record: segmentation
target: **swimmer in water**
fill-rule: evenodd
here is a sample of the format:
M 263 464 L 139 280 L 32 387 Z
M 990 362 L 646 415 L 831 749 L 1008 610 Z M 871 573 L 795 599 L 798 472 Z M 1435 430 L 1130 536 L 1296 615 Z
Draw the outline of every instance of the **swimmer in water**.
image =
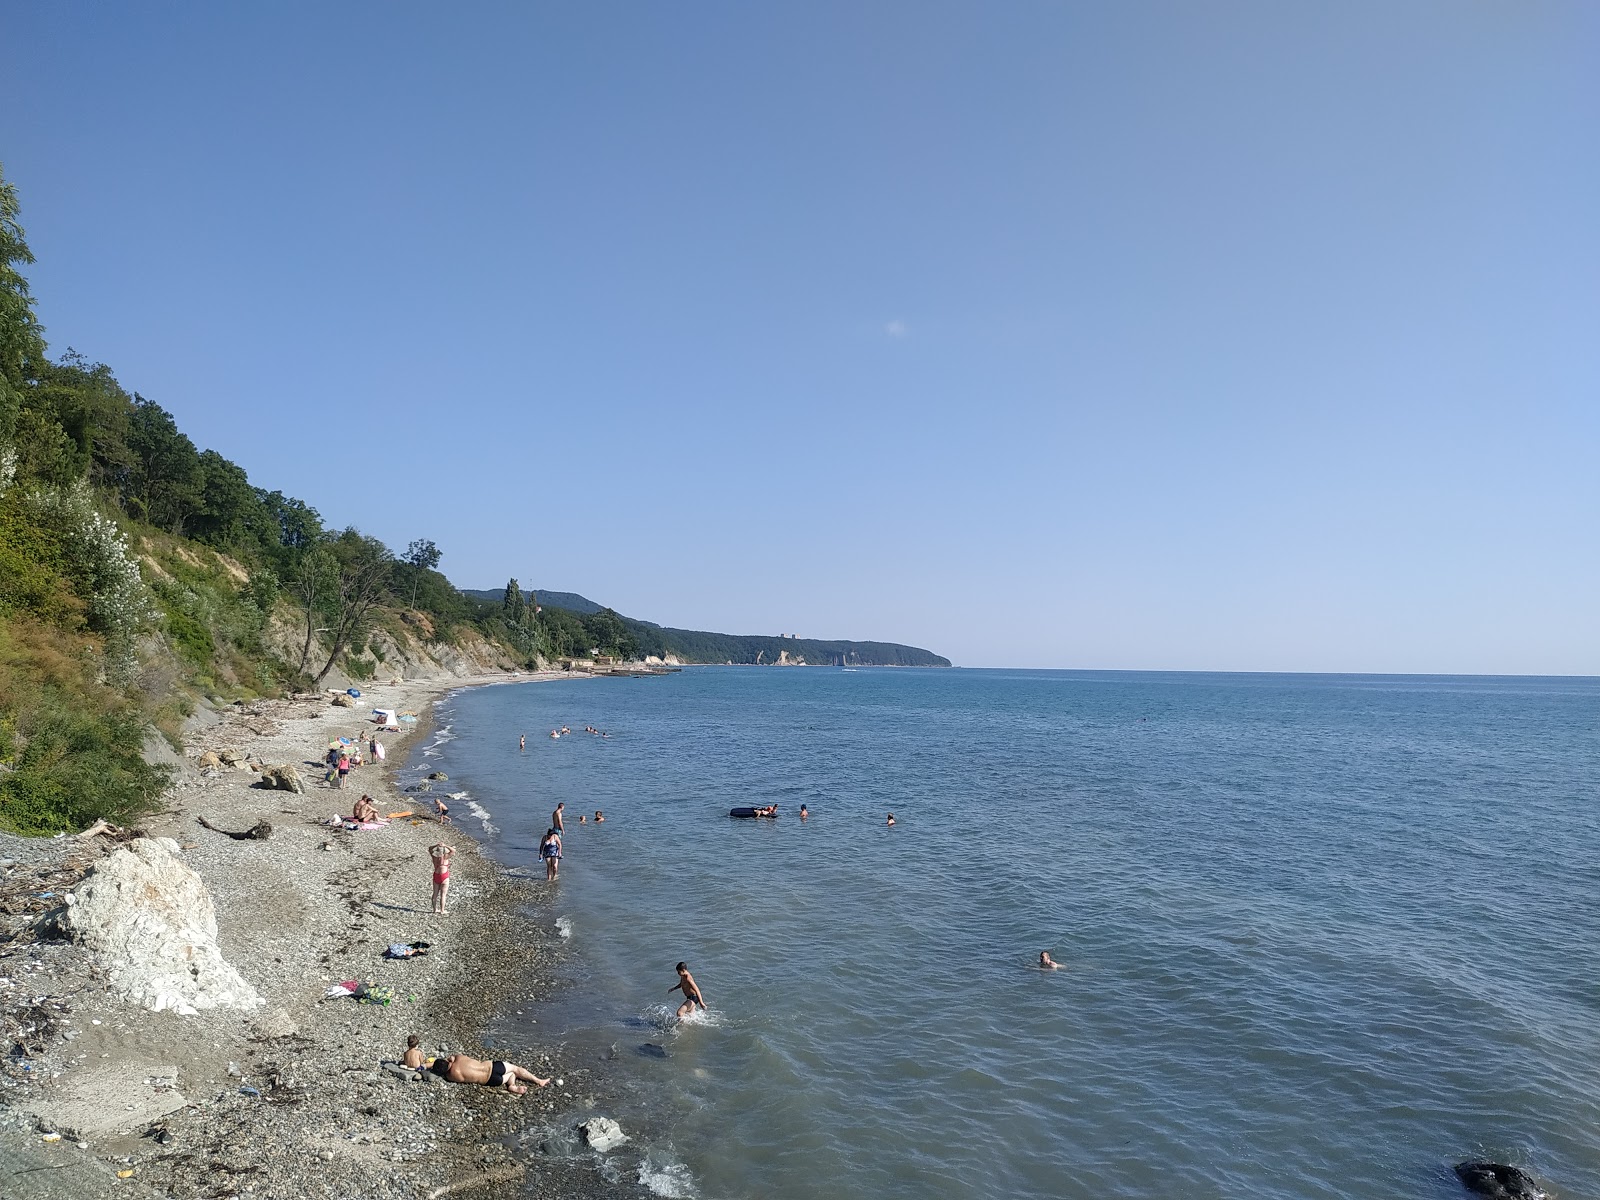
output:
M 596 824 L 605 822 L 605 819 L 602 810 L 596 810 L 594 816 L 594 823 Z
M 888 826 L 895 826 L 895 818 L 892 812 L 888 814 L 886 824 Z
M 806 804 L 801 804 L 799 811 L 799 818 L 803 821 L 807 820 L 809 814 Z
M 680 1020 L 692 1012 L 697 1005 L 703 1012 L 707 1009 L 699 988 L 688 969 L 686 963 L 680 961 L 676 967 L 679 977 L 679 982 L 669 989 L 669 993 L 681 989 L 686 999 L 679 1007 L 676 1015 Z
M 525 734 L 519 735 L 519 751 L 525 751 L 526 743 L 526 738 Z
M 1038 966 L 1042 969 L 1047 970 L 1059 970 L 1062 965 L 1052 959 L 1048 951 L 1040 951 Z

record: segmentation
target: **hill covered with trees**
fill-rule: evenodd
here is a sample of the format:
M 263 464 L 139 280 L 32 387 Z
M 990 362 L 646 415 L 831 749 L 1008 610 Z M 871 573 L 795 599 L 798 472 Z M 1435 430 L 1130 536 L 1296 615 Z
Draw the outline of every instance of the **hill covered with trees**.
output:
M 16 193 L 0 172 L 0 828 L 37 834 L 86 824 L 101 816 L 124 823 L 152 810 L 168 780 L 151 747 L 157 738 L 181 749 L 181 726 L 199 700 L 228 701 L 395 673 L 384 657 L 402 646 L 469 649 L 502 665 L 531 667 L 565 656 L 675 654 L 687 661 L 773 661 L 772 642 L 828 662 L 827 648 L 853 645 L 687 633 L 629 620 L 571 593 L 540 609 L 513 582 L 501 593 L 464 594 L 438 570 L 444 552 L 420 536 L 399 553 L 354 527 L 328 527 L 311 504 L 253 483 L 244 469 L 214 449 L 199 449 L 158 402 L 125 388 L 109 367 L 70 350 L 51 358 L 24 270 L 33 260 L 24 236 Z
M 482 602 L 506 604 L 512 585 L 524 604 L 536 604 L 548 636 L 547 653 L 553 657 L 585 657 L 602 644 L 621 648 L 623 657 L 671 657 L 683 663 L 757 665 L 802 659 L 808 665 L 840 665 L 950 667 L 950 660 L 924 649 L 895 643 L 795 638 L 766 635 L 737 635 L 672 628 L 620 615 L 577 593 L 540 590 L 523 593 L 514 579 L 506 591 L 468 590 L 463 594 Z

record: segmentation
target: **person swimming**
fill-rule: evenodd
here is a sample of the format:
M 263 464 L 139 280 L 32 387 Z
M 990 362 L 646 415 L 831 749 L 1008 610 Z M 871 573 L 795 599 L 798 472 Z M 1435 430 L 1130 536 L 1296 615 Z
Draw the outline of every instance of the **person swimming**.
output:
M 808 809 L 806 805 L 802 804 L 799 810 L 799 818 L 803 821 L 807 820 L 809 815 Z
M 1041 969 L 1050 970 L 1059 970 L 1062 965 L 1052 959 L 1048 951 L 1041 951 L 1039 957 L 1038 965 Z
M 896 822 L 894 814 L 891 811 L 887 816 L 886 826 L 894 826 Z

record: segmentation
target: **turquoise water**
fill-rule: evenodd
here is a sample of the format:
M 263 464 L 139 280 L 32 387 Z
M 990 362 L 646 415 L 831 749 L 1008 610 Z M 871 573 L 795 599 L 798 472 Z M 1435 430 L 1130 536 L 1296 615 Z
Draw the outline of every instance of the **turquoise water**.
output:
M 442 705 L 441 735 L 418 769 L 446 768 L 490 822 L 495 853 L 527 867 L 556 800 L 566 801 L 570 828 L 555 908 L 572 937 L 574 984 L 507 1039 L 562 1047 L 568 1062 L 608 1060 L 618 1117 L 636 1138 L 606 1169 L 661 1194 L 708 1197 L 1444 1197 L 1461 1195 L 1448 1164 L 1483 1153 L 1526 1165 L 1569 1196 L 1600 1196 L 1600 1061 L 1595 791 L 1600 774 L 1600 680 L 710 668 L 657 679 L 575 681 L 465 690 Z M 687 959 L 713 1010 L 706 1024 L 671 1022 L 673 963 Z M 778 803 L 778 822 L 730 821 L 731 805 Z M 546 736 L 560 724 L 606 728 L 611 738 Z M 604 827 L 576 827 L 577 812 L 607 811 Z M 1044 948 L 1065 965 L 1052 974 L 1031 965 Z

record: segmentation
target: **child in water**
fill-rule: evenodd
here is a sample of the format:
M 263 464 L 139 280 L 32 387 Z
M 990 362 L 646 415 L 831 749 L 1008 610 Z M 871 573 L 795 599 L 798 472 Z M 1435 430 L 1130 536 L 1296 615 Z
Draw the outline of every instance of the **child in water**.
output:
M 676 967 L 680 980 L 668 991 L 682 990 L 685 999 L 678 1009 L 676 1015 L 681 1020 L 693 1011 L 696 1005 L 704 1012 L 706 1008 L 703 997 L 685 962 L 680 961 Z

